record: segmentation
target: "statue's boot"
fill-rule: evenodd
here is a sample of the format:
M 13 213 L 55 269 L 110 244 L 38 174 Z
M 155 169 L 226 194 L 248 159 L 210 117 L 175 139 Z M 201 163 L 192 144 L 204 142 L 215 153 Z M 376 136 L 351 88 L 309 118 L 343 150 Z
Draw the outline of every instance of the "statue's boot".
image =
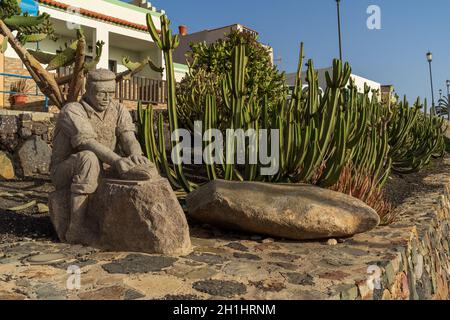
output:
M 67 231 L 65 237 L 68 243 L 76 244 L 93 245 L 95 238 L 94 234 L 87 225 L 87 221 L 88 205 L 89 195 L 85 194 L 80 194 L 72 193 L 71 198 L 71 212 L 70 223 Z

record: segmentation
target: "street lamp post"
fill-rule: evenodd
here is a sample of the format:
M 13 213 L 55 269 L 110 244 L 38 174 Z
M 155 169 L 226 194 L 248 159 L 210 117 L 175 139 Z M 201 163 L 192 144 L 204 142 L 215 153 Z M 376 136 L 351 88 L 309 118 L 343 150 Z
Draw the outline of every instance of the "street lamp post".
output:
M 431 67 L 433 57 L 431 52 L 428 52 L 426 55 L 428 63 L 429 63 L 430 80 L 431 86 L 432 103 L 433 113 L 435 108 L 434 93 L 433 83 L 432 70 L 432 65 Z
M 446 81 L 447 91 L 447 117 L 450 122 L 450 104 L 449 106 L 450 102 L 450 80 L 448 80 Z
M 339 52 L 341 62 L 343 60 L 342 53 L 342 44 L 341 27 L 340 10 L 340 1 L 342 0 L 336 0 L 337 6 L 337 10 L 338 24 L 338 28 L 339 46 Z
M 443 93 L 442 89 L 439 89 L 439 100 L 443 99 L 442 98 L 442 93 Z

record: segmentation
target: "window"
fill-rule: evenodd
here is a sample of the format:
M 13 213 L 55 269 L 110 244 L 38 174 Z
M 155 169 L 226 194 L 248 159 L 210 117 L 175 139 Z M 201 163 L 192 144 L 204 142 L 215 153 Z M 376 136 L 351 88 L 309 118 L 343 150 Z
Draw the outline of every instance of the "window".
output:
M 109 60 L 109 70 L 112 71 L 116 73 L 117 71 L 117 61 L 113 60 Z

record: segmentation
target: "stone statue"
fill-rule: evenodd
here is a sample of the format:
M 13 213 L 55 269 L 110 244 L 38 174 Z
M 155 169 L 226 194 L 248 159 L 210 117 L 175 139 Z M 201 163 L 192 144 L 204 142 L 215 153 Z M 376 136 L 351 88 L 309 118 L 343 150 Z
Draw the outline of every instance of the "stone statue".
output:
M 86 84 L 86 92 L 79 102 L 70 103 L 63 107 L 59 115 L 54 135 L 51 168 L 51 176 L 56 190 L 70 189 L 71 195 L 70 205 L 71 209 L 70 220 L 67 230 L 61 241 L 76 242 L 84 223 L 89 197 L 97 190 L 100 176 L 109 176 L 124 180 L 149 180 L 160 177 L 153 164 L 144 156 L 140 145 L 135 136 L 135 126 L 128 110 L 121 104 L 113 100 L 115 93 L 115 73 L 105 69 L 99 69 L 88 73 Z M 90 239 L 84 239 L 88 244 Z M 88 237 L 89 231 L 84 235 Z

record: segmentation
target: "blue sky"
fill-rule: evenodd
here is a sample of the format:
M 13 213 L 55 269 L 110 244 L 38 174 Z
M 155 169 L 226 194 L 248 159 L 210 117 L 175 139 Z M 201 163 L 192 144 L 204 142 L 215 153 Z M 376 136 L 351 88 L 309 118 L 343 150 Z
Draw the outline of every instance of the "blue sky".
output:
M 435 91 L 435 97 L 439 97 L 438 90 L 442 88 L 446 92 L 445 80 L 450 78 L 450 43 L 449 39 L 450 25 L 450 0 L 413 1 L 409 0 L 341 0 L 341 6 L 344 60 L 350 61 L 354 73 L 385 84 L 393 84 L 400 95 L 407 94 L 409 101 L 419 97 L 431 99 L 428 66 L 425 55 L 428 50 L 432 51 L 434 56 L 433 67 Z M 326 67 L 330 65 L 333 58 L 338 56 L 336 5 L 334 0 L 229 0 L 225 1 L 207 0 L 182 1 L 178 0 L 152 0 L 152 4 L 159 9 L 164 9 L 172 21 L 174 30 L 179 24 L 186 24 L 191 32 L 237 23 L 246 25 L 260 32 L 260 40 L 274 47 L 275 58 L 281 57 L 280 69 L 289 72 L 296 71 L 299 42 L 304 41 L 306 58 L 313 58 L 316 67 Z M 369 5 L 378 5 L 381 9 L 381 30 L 369 30 L 365 24 L 369 16 L 366 12 Z

